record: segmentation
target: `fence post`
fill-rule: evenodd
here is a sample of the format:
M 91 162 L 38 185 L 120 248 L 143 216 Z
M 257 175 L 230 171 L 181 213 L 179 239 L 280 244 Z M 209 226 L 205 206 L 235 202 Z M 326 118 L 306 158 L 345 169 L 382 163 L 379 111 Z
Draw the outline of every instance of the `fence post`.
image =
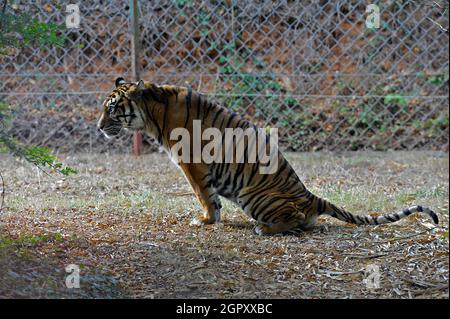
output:
M 130 15 L 132 36 L 131 40 L 132 70 L 134 81 L 140 81 L 139 58 L 139 22 L 138 5 L 137 0 L 130 0 Z M 142 147 L 142 133 L 136 130 L 133 135 L 133 154 L 138 157 L 141 153 Z

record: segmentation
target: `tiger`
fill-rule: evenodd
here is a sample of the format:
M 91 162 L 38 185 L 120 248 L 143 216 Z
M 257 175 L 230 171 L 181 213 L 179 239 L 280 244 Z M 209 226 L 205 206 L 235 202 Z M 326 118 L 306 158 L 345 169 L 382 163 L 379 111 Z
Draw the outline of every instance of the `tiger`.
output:
M 261 161 L 222 162 L 218 161 L 207 162 L 202 159 L 196 162 L 191 161 L 174 160 L 182 171 L 202 207 L 203 214 L 192 219 L 191 225 L 204 225 L 216 223 L 220 221 L 222 207 L 220 197 L 225 198 L 235 203 L 249 216 L 256 221 L 253 231 L 256 235 L 288 234 L 297 231 L 311 230 L 316 224 L 317 218 L 322 215 L 327 215 L 344 222 L 359 225 L 377 225 L 395 222 L 414 213 L 422 213 L 428 215 L 436 225 L 440 223 L 437 214 L 428 207 L 416 205 L 395 213 L 362 215 L 353 214 L 310 192 L 305 186 L 281 152 L 277 149 L 276 170 L 271 174 L 261 173 Z M 117 136 L 122 129 L 144 132 L 153 139 L 172 157 L 171 149 L 178 140 L 171 138 L 171 132 L 178 127 L 192 132 L 194 121 L 200 120 L 202 129 L 215 128 L 223 133 L 226 128 L 258 129 L 257 126 L 238 114 L 210 100 L 202 93 L 193 91 L 191 87 L 168 85 L 161 85 L 141 80 L 134 82 L 126 81 L 122 76 L 115 80 L 115 87 L 102 104 L 102 112 L 96 127 L 107 137 Z M 253 146 L 247 141 L 246 149 Z

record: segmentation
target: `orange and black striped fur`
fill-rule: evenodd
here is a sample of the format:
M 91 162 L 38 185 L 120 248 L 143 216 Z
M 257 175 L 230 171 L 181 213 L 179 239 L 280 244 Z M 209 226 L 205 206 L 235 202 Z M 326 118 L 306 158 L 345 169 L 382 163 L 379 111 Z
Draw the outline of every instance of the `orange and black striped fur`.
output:
M 388 214 L 375 217 L 354 215 L 311 193 L 306 188 L 282 154 L 278 153 L 278 168 L 275 174 L 260 174 L 259 169 L 260 163 L 209 163 L 178 163 L 195 193 L 204 210 L 204 214 L 199 218 L 194 220 L 194 224 L 209 224 L 219 222 L 221 205 L 219 195 L 236 203 L 250 216 L 258 222 L 255 230 L 256 234 L 265 235 L 313 228 L 318 216 L 325 214 L 346 222 L 361 225 L 376 225 L 394 222 L 415 212 L 428 214 L 437 225 L 438 216 L 426 206 L 413 206 L 397 213 Z M 225 128 L 247 128 L 255 126 L 229 110 L 209 101 L 202 95 L 184 87 L 158 85 L 141 81 L 134 83 L 127 82 L 122 78 L 117 78 L 116 87 L 103 103 L 103 111 L 97 127 L 108 136 L 117 135 L 122 128 L 141 130 L 153 137 L 167 152 L 178 141 L 170 140 L 170 132 L 176 128 L 183 127 L 192 132 L 193 120 L 201 120 L 202 128 L 216 127 L 223 133 Z M 246 144 L 246 149 L 253 146 Z

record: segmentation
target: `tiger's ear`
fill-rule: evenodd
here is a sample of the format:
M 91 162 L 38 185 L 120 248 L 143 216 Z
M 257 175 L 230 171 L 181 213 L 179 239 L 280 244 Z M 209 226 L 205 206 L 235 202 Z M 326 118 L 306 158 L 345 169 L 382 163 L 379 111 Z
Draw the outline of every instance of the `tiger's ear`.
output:
M 136 84 L 138 90 L 143 90 L 145 89 L 145 85 L 143 80 L 141 80 L 143 79 L 139 80 Z
M 125 80 L 123 77 L 118 77 L 115 81 L 115 86 L 117 87 L 127 82 Z

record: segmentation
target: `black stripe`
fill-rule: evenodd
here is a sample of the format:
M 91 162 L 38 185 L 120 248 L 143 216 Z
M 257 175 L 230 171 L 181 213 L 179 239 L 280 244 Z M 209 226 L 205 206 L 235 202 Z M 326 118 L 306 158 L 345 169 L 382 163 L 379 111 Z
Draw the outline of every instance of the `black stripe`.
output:
M 241 198 L 245 201 L 242 206 L 243 210 L 244 209 L 251 203 L 254 198 L 266 192 L 266 189 L 262 188 L 256 188 L 250 192 L 245 194 L 244 196 L 249 196 L 247 195 L 251 194 L 249 198 L 245 199 L 242 196 Z
M 184 126 L 186 129 L 189 120 L 190 114 L 191 101 L 192 95 L 192 89 L 189 85 L 188 89 L 188 93 L 186 97 L 186 118 Z
M 351 221 L 350 222 L 355 224 L 357 223 L 354 216 L 352 216 L 354 215 L 350 213 L 345 211 L 340 212 L 345 215 L 347 219 L 347 221 Z
M 219 176 L 223 176 L 223 174 L 225 174 L 230 170 L 229 166 L 230 168 L 231 163 L 224 163 L 226 164 L 222 166 L 222 170 L 221 168 L 219 175 L 220 174 Z
M 325 204 L 323 200 L 321 198 L 317 198 L 317 210 L 319 214 L 323 214 L 325 208 Z
M 231 173 L 231 171 L 227 176 L 224 183 L 222 183 L 226 186 L 225 187 L 229 185 L 231 180 L 232 175 Z
M 397 220 L 393 219 L 390 215 L 384 215 L 383 217 L 389 221 L 391 222 L 395 222 Z
M 281 180 L 276 179 L 274 181 L 273 179 L 271 183 L 270 180 L 268 185 L 264 185 L 258 184 L 254 191 L 248 192 L 250 193 L 245 194 L 245 196 L 252 194 L 243 207 L 244 208 L 255 198 L 257 197 L 256 202 L 257 202 L 264 196 L 266 196 L 267 190 L 272 188 L 277 185 L 280 181 Z M 268 176 L 267 174 L 263 177 Z
M 209 199 L 216 195 L 217 194 L 213 193 L 209 195 L 208 198 Z
M 197 119 L 200 119 L 200 112 L 201 100 L 201 96 L 202 98 L 201 94 L 197 94 L 197 99 L 198 97 L 197 104 Z
M 222 162 L 216 164 L 215 177 L 218 182 L 218 184 L 221 180 L 221 174 L 219 173 L 222 169 L 223 171 L 223 166 L 226 164 Z
M 408 216 L 413 213 L 408 209 L 404 209 L 403 212 L 404 215 Z
M 167 116 L 169 105 L 167 97 L 166 100 L 164 102 L 164 108 L 163 121 L 163 125 L 161 130 L 164 135 L 164 133 L 167 121 Z M 178 99 L 178 93 L 176 96 L 176 99 Z
M 284 160 L 283 165 L 282 163 L 281 167 L 279 167 L 276 173 L 278 174 L 282 173 L 285 168 L 286 170 L 286 168 L 288 164 L 287 160 Z
M 248 158 L 248 147 L 249 143 L 248 142 L 248 138 L 246 143 L 245 136 L 241 137 L 245 140 L 243 141 L 244 145 L 244 157 L 243 161 L 244 163 L 248 163 L 249 159 Z
M 279 213 L 278 209 L 286 205 L 286 202 L 284 201 L 280 201 L 282 202 L 278 205 L 274 207 L 272 207 L 268 214 L 264 214 L 267 211 L 265 210 L 271 206 L 271 205 L 280 200 L 280 198 L 276 198 L 276 199 L 270 201 L 269 203 L 262 207 L 258 213 L 256 213 L 256 219 L 257 221 L 261 214 L 262 216 L 262 220 L 263 222 L 267 222 L 270 218 L 271 217 L 278 214 Z
M 218 180 L 221 180 L 222 179 L 222 175 L 225 168 L 226 163 L 220 163 L 219 168 L 216 172 L 217 176 L 216 176 Z
M 242 173 L 245 167 L 245 163 L 239 163 L 236 172 L 235 170 L 235 175 L 232 184 L 233 188 L 236 189 L 237 184 L 236 186 L 237 179 Z
M 356 215 L 355 218 L 357 222 L 357 224 L 364 224 L 364 220 L 362 216 Z
M 205 98 L 204 104 L 208 104 L 207 108 L 206 106 L 206 111 L 204 116 L 203 117 L 204 121 L 208 116 L 210 111 L 213 106 L 214 105 L 210 102 L 206 101 L 206 100 Z
M 284 186 L 278 191 L 289 193 L 294 199 L 294 197 L 297 198 L 305 197 L 306 193 L 306 188 L 300 189 L 297 187 L 297 181 L 293 180 L 291 180 L 285 182 L 285 186 Z
M 275 200 L 271 202 L 269 206 L 276 201 L 285 199 L 287 201 L 282 201 L 281 204 L 275 207 L 276 208 L 272 207 L 270 211 L 266 213 L 262 219 L 263 222 L 268 222 L 270 218 L 278 214 L 283 215 L 290 215 L 292 218 L 294 215 L 293 211 L 303 211 L 309 206 L 310 208 L 311 204 L 310 202 L 305 202 L 301 204 L 296 206 L 295 209 L 293 208 L 286 207 L 286 209 L 289 209 L 289 213 L 286 213 L 286 210 L 284 210 L 284 214 L 280 214 L 280 209 L 284 206 L 286 206 L 286 202 L 291 198 L 286 198 L 286 196 L 277 196 Z M 267 207 L 261 208 L 261 212 L 257 214 L 257 218 L 258 216 L 266 211 Z M 295 199 L 292 200 L 295 201 Z
M 262 222 L 267 222 L 270 218 L 279 213 L 279 209 L 284 206 L 286 206 L 287 200 L 290 198 L 285 198 L 285 196 L 274 196 L 270 202 L 259 209 L 254 207 L 255 211 L 259 211 L 256 215 L 257 219 L 261 214 L 265 214 L 262 218 Z M 280 204 L 274 207 L 271 207 L 275 202 L 279 201 L 281 200 Z M 291 213 L 293 209 L 295 208 L 291 208 Z M 266 210 L 270 207 L 269 211 Z M 301 208 L 304 209 L 304 207 Z M 308 204 L 310 203 L 305 203 Z
M 238 194 L 243 188 L 245 174 L 240 174 L 239 186 L 237 186 L 237 188 Z
M 161 100 L 161 99 L 153 90 L 149 89 L 145 89 L 144 91 L 143 89 L 143 93 L 144 95 L 149 94 L 151 98 L 155 101 L 159 103 L 163 103 L 165 101 Z
M 127 117 L 125 117 L 125 120 L 128 126 L 132 125 L 131 124 L 132 118 L 135 117 L 133 109 L 134 109 L 130 100 L 127 100 L 127 105 L 129 108 L 129 112 L 131 112 L 127 115 L 129 115 L 129 121 L 127 121 Z
M 204 181 L 207 177 L 212 176 L 210 175 L 212 174 L 208 173 L 206 174 L 202 177 L 201 181 Z
M 429 215 L 430 215 L 433 220 L 433 221 L 435 224 L 439 224 L 439 219 L 437 215 L 432 211 L 430 211 Z
M 211 125 L 213 128 L 216 121 L 219 116 L 224 110 L 225 109 L 220 108 L 219 110 L 215 115 L 213 119 L 213 121 Z
M 259 181 L 258 180 L 258 185 L 256 186 L 261 187 L 265 187 L 267 183 L 268 183 L 272 182 L 269 180 L 268 182 L 267 179 L 272 175 L 266 174 L 265 173 Z M 276 178 L 271 180 L 274 180 L 272 181 L 276 180 Z
M 210 188 L 212 185 L 213 184 L 211 180 L 209 180 L 205 185 L 204 187 L 206 188 Z
M 300 197 L 294 197 L 290 194 L 280 194 L 278 195 L 271 196 L 272 200 L 273 199 L 272 203 L 273 201 L 284 200 L 282 205 L 286 205 L 287 202 L 293 202 L 298 200 L 302 198 Z M 311 206 L 311 202 L 307 201 L 302 204 L 296 206 L 298 207 L 295 207 L 299 210 L 303 210 L 305 207 L 310 206 Z M 257 205 L 252 208 L 256 211 L 259 209 L 261 210 L 261 212 L 266 210 L 267 207 L 262 208 L 259 208 L 260 204 L 259 202 Z
M 300 204 L 297 204 L 296 207 L 299 211 L 303 211 L 308 208 L 311 207 L 311 202 L 307 201 L 304 202 Z
M 298 182 L 303 189 L 303 184 L 298 181 L 298 178 L 294 170 L 291 168 L 286 179 L 287 180 L 288 180 L 292 179 L 293 175 L 296 177 L 297 184 Z
M 238 115 L 237 114 L 233 112 L 229 118 L 228 123 L 227 121 L 226 127 L 229 128 L 229 126 L 234 118 Z
M 145 108 L 145 112 L 146 110 L 148 120 L 153 123 L 153 124 L 156 128 L 158 132 L 157 140 L 159 145 L 161 145 L 162 139 L 162 133 L 161 129 L 158 124 L 157 121 L 155 121 L 152 115 L 149 110 L 149 109 L 145 100 L 144 99 Z
M 257 164 L 253 164 L 252 167 L 253 168 L 251 173 L 246 183 L 246 185 L 251 185 L 251 182 L 258 171 L 259 168 Z
M 213 162 L 212 172 L 212 176 L 213 176 L 215 182 L 218 183 L 219 178 L 218 174 L 218 170 L 219 170 L 221 165 L 223 164 L 221 163 L 219 163 Z
M 162 145 L 162 133 L 161 129 L 157 123 L 155 122 L 157 121 L 154 121 L 156 128 L 157 126 L 158 136 L 157 138 L 158 144 Z
M 223 130 L 223 126 L 225 118 L 226 117 L 223 117 L 220 125 L 219 126 L 220 131 L 222 132 Z M 223 141 L 222 139 L 222 143 L 223 145 Z M 224 135 L 225 137 L 225 134 Z M 232 144 L 233 146 L 233 143 Z

